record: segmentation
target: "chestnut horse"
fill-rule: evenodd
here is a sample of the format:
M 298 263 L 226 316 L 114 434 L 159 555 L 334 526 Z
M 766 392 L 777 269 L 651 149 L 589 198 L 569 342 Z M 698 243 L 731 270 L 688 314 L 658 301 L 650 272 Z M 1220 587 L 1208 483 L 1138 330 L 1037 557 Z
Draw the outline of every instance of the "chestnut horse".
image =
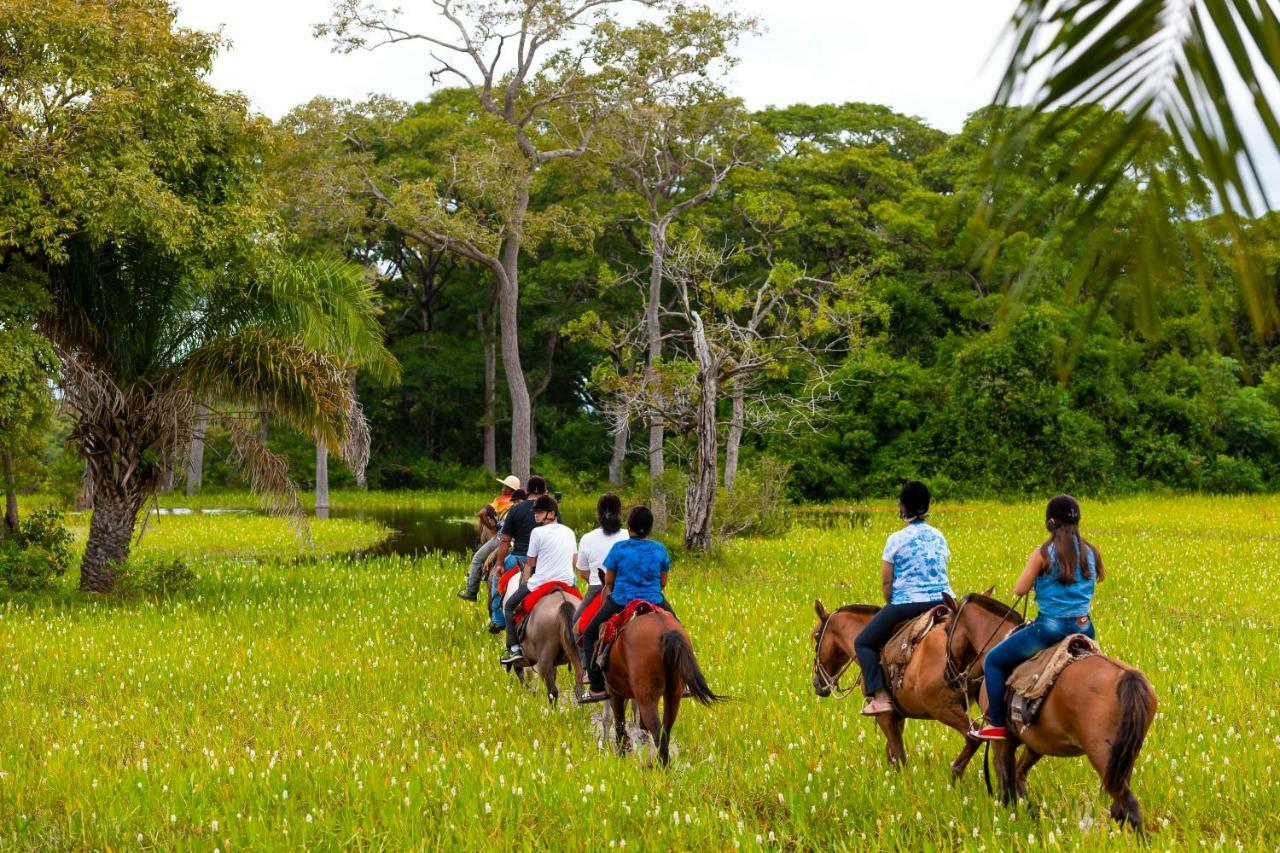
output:
M 1112 800 L 1110 814 L 1118 823 L 1127 823 L 1140 832 L 1144 830 L 1140 806 L 1129 785 L 1134 765 L 1156 712 L 1157 699 L 1151 684 L 1139 670 L 1105 655 L 1093 655 L 1066 666 L 1047 695 L 1034 723 L 1026 728 L 1010 725 L 1011 740 L 995 742 L 996 766 L 1003 802 L 1011 803 L 1026 795 L 1026 773 L 1045 755 L 1061 757 L 1087 756 Z M 952 637 L 956 664 L 971 677 L 977 679 L 986 653 L 1023 621 L 1004 604 L 988 597 L 973 594 L 958 603 L 950 602 L 957 613 Z M 1021 758 L 1015 761 L 1019 742 L 1026 748 Z M 981 702 L 985 711 L 986 699 L 984 690 Z
M 652 738 L 657 748 L 660 764 L 668 765 L 670 736 L 678 715 L 681 700 L 687 691 L 691 698 L 707 706 L 723 699 L 710 689 L 699 667 L 688 636 L 682 624 L 667 611 L 658 611 L 635 616 L 618 635 L 610 650 L 605 676 L 618 747 L 624 753 L 630 746 L 625 720 L 625 709 L 628 698 L 635 704 L 641 726 Z M 662 719 L 659 723 L 658 700 L 663 702 Z
M 965 740 L 962 751 L 950 766 L 953 782 L 960 779 L 981 742 L 970 735 L 971 722 L 967 712 L 969 701 L 964 689 L 946 678 L 947 632 L 939 626 L 928 633 L 917 646 L 903 674 L 901 687 L 892 690 L 894 711 L 874 717 L 886 737 L 886 753 L 891 764 L 898 767 L 906 765 L 903 732 L 907 718 L 936 720 L 956 730 Z M 848 668 L 857 668 L 854 652 L 854 640 L 880 608 L 874 605 L 850 604 L 830 614 L 819 600 L 814 603 L 819 622 L 811 634 L 815 649 L 813 686 L 819 698 L 834 695 L 840 698 L 855 691 L 856 687 L 840 688 L 838 681 Z

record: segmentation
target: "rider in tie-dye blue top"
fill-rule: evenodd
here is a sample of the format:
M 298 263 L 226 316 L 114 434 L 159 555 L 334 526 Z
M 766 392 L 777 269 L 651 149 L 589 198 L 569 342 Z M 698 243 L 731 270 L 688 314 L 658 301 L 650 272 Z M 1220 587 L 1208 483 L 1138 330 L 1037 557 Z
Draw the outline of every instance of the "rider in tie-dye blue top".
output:
M 947 569 L 950 552 L 945 538 L 941 532 L 922 519 L 910 522 L 907 526 L 888 536 L 881 559 L 893 566 L 893 577 L 891 605 L 938 601 L 946 593 L 951 594 Z

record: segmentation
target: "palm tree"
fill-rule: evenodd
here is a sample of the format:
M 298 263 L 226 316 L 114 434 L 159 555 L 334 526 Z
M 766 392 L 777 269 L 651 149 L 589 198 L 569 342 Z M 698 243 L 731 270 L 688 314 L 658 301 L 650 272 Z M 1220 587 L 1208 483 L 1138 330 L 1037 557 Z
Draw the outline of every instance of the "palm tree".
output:
M 349 363 L 363 363 L 384 379 L 394 378 L 398 366 L 384 348 L 374 311 L 375 290 L 358 266 L 328 261 L 292 258 L 269 252 L 252 262 L 211 260 L 208 256 L 175 254 L 142 239 L 97 243 L 82 235 L 69 241 L 66 261 L 48 270 L 53 307 L 39 324 L 58 350 L 65 399 L 77 418 L 73 434 L 86 459 L 94 509 L 80 575 L 81 590 L 111 591 L 117 570 L 127 557 L 138 513 L 173 465 L 180 465 L 191 440 L 198 404 L 213 399 L 240 409 L 269 410 L 300 431 L 315 435 L 358 469 L 367 461 L 368 428 L 346 377 Z M 275 509 L 296 508 L 296 494 L 283 461 L 266 446 L 255 427 L 230 418 L 226 423 L 236 452 L 256 491 L 276 496 Z
M 1082 247 L 1095 239 L 1093 216 L 1128 179 L 1138 179 L 1148 193 L 1123 241 L 1147 245 L 1144 262 L 1126 268 L 1138 276 L 1150 303 L 1153 292 L 1153 270 L 1168 253 L 1162 243 L 1176 234 L 1201 270 L 1205 255 L 1224 250 L 1234 265 L 1255 330 L 1262 335 L 1280 326 L 1280 310 L 1250 229 L 1258 216 L 1273 206 L 1261 164 L 1280 153 L 1280 123 L 1275 98 L 1280 89 L 1280 18 L 1272 0 L 1132 0 L 1120 3 L 1091 0 L 1020 0 L 1008 31 L 1012 55 L 995 99 L 997 104 L 1025 108 L 993 151 L 992 195 L 1012 176 L 1027 177 L 1028 152 L 1050 150 L 1068 123 L 1112 121 L 1118 111 L 1125 119 L 1119 133 L 1079 133 L 1071 145 L 1060 146 L 1061 168 L 1043 170 L 1040 181 L 1070 181 L 1080 188 L 1080 204 L 1071 215 L 1045 225 L 1045 233 L 1056 231 Z M 1181 165 L 1150 180 L 1150 148 L 1171 143 Z M 1097 251 L 1082 252 L 1083 261 L 1099 267 Z M 1092 109 L 1096 103 L 1113 108 L 1114 112 Z

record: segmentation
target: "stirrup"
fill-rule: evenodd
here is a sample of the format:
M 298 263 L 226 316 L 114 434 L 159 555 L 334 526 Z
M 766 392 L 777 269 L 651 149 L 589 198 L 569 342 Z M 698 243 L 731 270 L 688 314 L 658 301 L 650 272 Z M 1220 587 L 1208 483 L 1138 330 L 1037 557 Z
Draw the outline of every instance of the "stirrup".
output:
M 603 691 L 598 694 L 594 691 L 589 690 L 576 700 L 579 705 L 585 705 L 604 701 L 608 699 L 609 695 L 607 691 Z

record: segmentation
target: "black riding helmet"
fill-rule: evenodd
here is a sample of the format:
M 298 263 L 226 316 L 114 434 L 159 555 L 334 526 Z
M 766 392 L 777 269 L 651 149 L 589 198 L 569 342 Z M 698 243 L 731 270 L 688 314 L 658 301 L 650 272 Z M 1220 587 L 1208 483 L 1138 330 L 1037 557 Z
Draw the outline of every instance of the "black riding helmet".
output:
M 1072 525 L 1079 524 L 1081 517 L 1081 509 L 1077 500 L 1070 495 L 1062 494 L 1051 499 L 1046 508 L 1046 525 L 1050 530 L 1060 525 Z
M 899 498 L 900 514 L 904 519 L 922 518 L 928 515 L 931 499 L 931 495 L 927 486 L 919 481 L 910 481 L 903 485 Z

